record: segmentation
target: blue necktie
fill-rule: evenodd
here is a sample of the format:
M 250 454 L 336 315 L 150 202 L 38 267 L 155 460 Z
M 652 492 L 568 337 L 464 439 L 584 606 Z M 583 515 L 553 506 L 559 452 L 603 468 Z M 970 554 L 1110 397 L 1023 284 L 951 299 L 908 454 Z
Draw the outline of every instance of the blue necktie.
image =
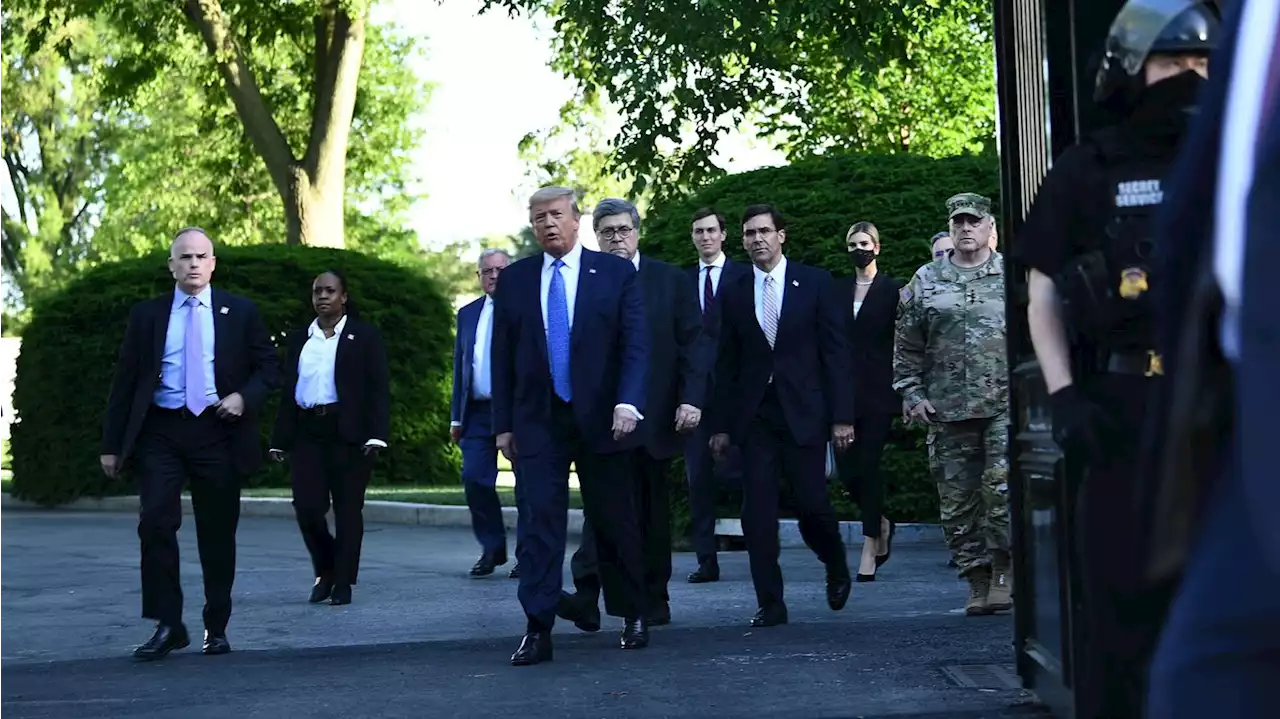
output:
M 563 277 L 560 270 L 565 264 L 558 258 L 552 265 L 553 270 L 548 291 L 547 308 L 547 335 L 549 359 L 554 388 L 557 395 L 566 402 L 572 402 L 572 393 L 570 377 L 570 329 L 567 302 Z

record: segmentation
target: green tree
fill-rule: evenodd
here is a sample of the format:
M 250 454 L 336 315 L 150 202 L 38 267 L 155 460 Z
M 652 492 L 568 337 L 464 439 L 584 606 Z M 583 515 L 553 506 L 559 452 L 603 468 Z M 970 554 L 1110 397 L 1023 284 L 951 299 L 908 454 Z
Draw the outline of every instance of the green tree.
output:
M 793 155 L 804 156 L 824 149 L 918 151 L 941 154 L 984 146 L 995 123 L 989 3 L 978 0 L 696 0 L 670 0 L 661 3 L 622 0 L 484 0 L 484 9 L 501 8 L 511 13 L 549 14 L 557 30 L 553 67 L 578 82 L 584 97 L 603 94 L 620 108 L 626 121 L 613 141 L 618 176 L 635 175 L 637 193 L 653 185 L 660 195 L 674 195 L 723 172 L 710 161 L 723 134 L 757 117 Z
M 222 90 L 216 69 L 204 60 L 202 48 L 194 37 L 180 37 L 169 51 L 176 63 L 168 72 L 141 83 L 130 92 L 124 132 L 115 145 L 117 159 L 106 176 L 104 198 L 106 210 L 93 242 L 107 260 L 151 252 L 177 228 L 194 223 L 211 230 L 220 243 L 235 245 L 286 241 L 286 217 L 269 173 L 244 132 L 236 112 Z M 417 236 L 405 228 L 407 209 L 417 197 L 410 189 L 409 155 L 422 133 L 409 119 L 424 109 L 431 91 L 416 79 L 408 62 L 418 50 L 413 41 L 391 28 L 370 26 L 354 122 L 355 136 L 348 153 L 344 227 L 347 247 L 386 257 L 416 254 Z M 271 74 L 273 92 L 284 94 L 296 79 L 284 69 Z M 296 107 L 290 112 L 276 111 L 292 123 L 305 122 L 304 114 Z
M 42 19 L 29 33 L 29 47 L 41 47 L 53 29 L 80 18 L 102 18 L 133 42 L 105 68 L 106 85 L 118 97 L 127 97 L 135 88 L 160 75 L 180 70 L 179 63 L 189 59 L 183 39 L 196 34 L 204 44 L 206 60 L 217 70 L 252 150 L 259 157 L 282 204 L 285 239 L 291 244 L 343 247 L 346 213 L 345 192 L 348 175 L 348 147 L 358 104 L 362 63 L 370 30 L 367 22 L 370 0 L 298 0 L 291 2 L 262 2 L 255 0 L 120 0 L 106 4 L 98 0 L 15 0 L 14 5 L 37 12 Z
M 2 222 L 2 252 L 6 289 L 5 305 L 14 308 L 22 298 L 33 299 L 41 290 L 53 288 L 66 279 L 79 263 L 96 255 L 90 240 L 95 210 L 101 200 L 113 144 L 119 137 L 117 112 L 103 103 L 93 80 L 111 43 L 91 22 L 79 19 L 49 32 L 51 43 L 28 53 L 20 53 L 21 39 L 32 27 L 29 16 L 6 11 L 3 16 L 3 76 L 0 80 L 0 103 L 5 109 L 0 125 L 4 161 L 13 186 L 15 211 L 5 210 Z M 62 54 L 53 51 L 53 43 L 66 48 Z
M 617 159 L 605 130 L 605 113 L 597 95 L 587 99 L 567 102 L 561 107 L 559 124 L 527 134 L 518 145 L 520 155 L 527 165 L 526 176 L 534 186 L 560 185 L 577 189 L 580 203 L 588 207 L 607 197 L 630 197 L 635 177 L 619 168 Z M 648 196 L 633 200 L 639 205 L 647 202 Z

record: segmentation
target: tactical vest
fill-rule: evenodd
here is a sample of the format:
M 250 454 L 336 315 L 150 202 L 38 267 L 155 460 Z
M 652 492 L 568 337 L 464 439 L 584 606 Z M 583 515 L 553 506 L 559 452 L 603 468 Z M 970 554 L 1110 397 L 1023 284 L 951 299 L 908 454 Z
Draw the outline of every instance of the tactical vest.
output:
M 1084 251 L 1068 265 L 1060 291 L 1068 308 L 1068 320 L 1074 330 L 1089 338 L 1101 348 L 1116 351 L 1145 351 L 1154 345 L 1154 323 L 1152 293 L 1155 286 L 1156 244 L 1154 224 L 1163 199 L 1164 182 L 1174 158 L 1142 157 L 1130 151 L 1119 132 L 1109 129 L 1090 136 L 1087 141 L 1096 150 L 1098 162 L 1105 174 L 1105 204 L 1098 216 L 1107 217 L 1101 235 L 1083 239 Z

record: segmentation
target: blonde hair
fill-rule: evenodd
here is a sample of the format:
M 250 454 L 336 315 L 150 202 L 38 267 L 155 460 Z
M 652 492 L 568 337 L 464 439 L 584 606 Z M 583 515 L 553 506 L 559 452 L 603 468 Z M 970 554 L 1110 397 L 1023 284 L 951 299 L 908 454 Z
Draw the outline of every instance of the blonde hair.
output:
M 860 221 L 853 224 L 846 233 L 846 243 L 852 239 L 853 235 L 860 233 L 868 235 L 872 240 L 874 245 L 880 246 L 880 239 L 878 230 L 874 224 L 868 221 Z

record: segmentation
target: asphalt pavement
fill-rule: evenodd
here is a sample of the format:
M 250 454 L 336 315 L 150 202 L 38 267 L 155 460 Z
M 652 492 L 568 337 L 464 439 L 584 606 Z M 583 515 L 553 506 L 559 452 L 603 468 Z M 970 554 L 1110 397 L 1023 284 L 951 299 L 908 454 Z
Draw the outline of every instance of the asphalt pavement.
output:
M 5 510 L 0 517 L 0 685 L 3 716 L 54 719 L 89 717 L 283 718 L 288 717 L 710 717 L 899 717 L 972 719 L 1041 716 L 1012 676 L 1011 615 L 965 618 L 960 611 L 965 590 L 947 567 L 942 544 L 899 546 L 875 583 L 856 584 L 846 610 L 834 613 L 825 606 L 822 565 L 806 550 L 783 550 L 791 624 L 757 631 L 745 625 L 755 608 L 745 553 L 723 553 L 721 582 L 689 586 L 682 578 L 696 566 L 692 555 L 677 554 L 671 587 L 673 624 L 653 629 L 650 648 L 627 653 L 617 648 L 619 621 L 607 619 L 603 631 L 588 635 L 563 622 L 555 628 L 555 662 L 524 669 L 508 666 L 525 624 L 515 593 L 517 582 L 503 572 L 473 580 L 466 574 L 479 552 L 467 530 L 368 524 L 360 580 L 349 607 L 307 604 L 312 577 L 297 527 L 285 519 L 247 518 L 241 522 L 234 612 L 228 634 L 235 651 L 223 657 L 203 657 L 198 650 L 201 596 L 199 567 L 190 520 L 180 535 L 187 622 L 197 643 L 159 663 L 137 664 L 128 659 L 129 649 L 149 636 L 153 626 L 139 617 L 138 543 L 133 516 L 112 513 Z

